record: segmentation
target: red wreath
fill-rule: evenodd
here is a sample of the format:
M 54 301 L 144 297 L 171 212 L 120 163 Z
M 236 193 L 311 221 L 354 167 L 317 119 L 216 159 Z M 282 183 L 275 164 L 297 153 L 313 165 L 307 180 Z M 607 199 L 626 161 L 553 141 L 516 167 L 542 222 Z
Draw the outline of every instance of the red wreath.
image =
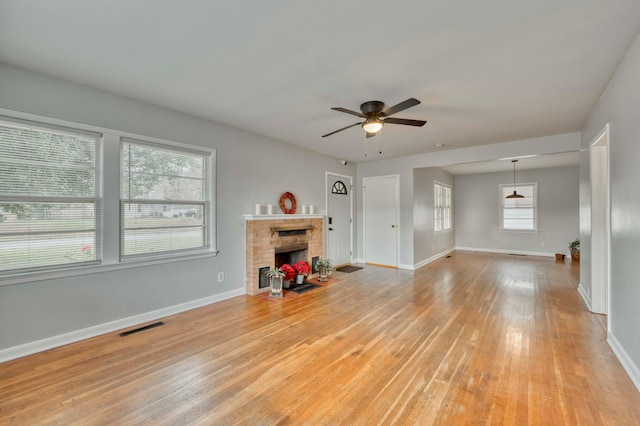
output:
M 288 192 L 284 192 L 281 196 L 279 200 L 279 205 L 284 214 L 295 214 L 297 209 L 297 201 L 295 197 L 292 193 Z M 286 200 L 290 200 L 291 204 L 291 208 L 287 208 L 286 204 Z

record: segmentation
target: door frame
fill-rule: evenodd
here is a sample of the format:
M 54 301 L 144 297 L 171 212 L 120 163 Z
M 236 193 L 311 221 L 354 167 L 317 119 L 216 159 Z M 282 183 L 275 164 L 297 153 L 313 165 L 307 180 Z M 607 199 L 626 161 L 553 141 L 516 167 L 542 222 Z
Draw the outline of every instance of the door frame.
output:
M 362 219 L 363 224 L 362 225 L 362 244 L 363 262 L 367 263 L 366 242 L 366 184 L 368 180 L 387 178 L 394 178 L 396 191 L 395 198 L 396 231 L 395 245 L 396 247 L 395 254 L 396 258 L 395 260 L 396 268 L 399 268 L 400 247 L 399 243 L 400 227 L 400 174 L 394 174 L 392 175 L 388 175 L 364 177 L 362 180 L 363 185 L 362 198 L 362 208 L 363 212 Z
M 591 288 L 591 311 L 595 313 L 610 314 L 611 253 L 611 221 L 610 217 L 611 203 L 610 176 L 610 126 L 608 122 L 592 141 L 589 150 L 590 198 L 591 220 L 591 260 L 590 264 Z M 603 161 L 604 156 L 605 175 L 595 173 L 595 163 Z M 610 332 L 610 321 L 607 321 L 607 327 Z M 594 246 L 599 255 L 594 256 Z M 598 229 L 594 239 L 594 228 Z
M 333 172 L 325 171 L 325 210 L 326 214 L 323 220 L 323 225 L 324 229 L 323 233 L 323 237 L 326 242 L 324 246 L 323 253 L 324 258 L 328 258 L 329 240 L 328 226 L 329 208 L 329 175 L 336 176 L 349 180 L 349 208 L 350 222 L 349 231 L 350 263 L 353 263 L 353 244 L 354 240 L 353 235 L 353 191 L 354 187 L 353 182 L 353 177 L 351 176 Z

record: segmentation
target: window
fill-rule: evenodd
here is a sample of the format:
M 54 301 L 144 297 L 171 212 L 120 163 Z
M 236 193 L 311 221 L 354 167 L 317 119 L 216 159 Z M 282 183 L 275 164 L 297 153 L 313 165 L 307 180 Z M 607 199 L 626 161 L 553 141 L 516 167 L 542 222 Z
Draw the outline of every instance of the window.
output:
M 537 231 L 537 183 L 527 183 L 525 184 L 519 184 L 514 187 L 513 185 L 500 185 L 499 192 L 501 206 L 500 211 L 500 230 Z M 525 196 L 523 198 L 506 199 L 506 197 L 514 192 L 514 188 L 518 194 Z
M 39 270 L 98 263 L 101 258 L 101 211 L 99 159 L 101 134 L 4 117 L 0 117 L 0 275 L 4 275 Z
M 451 186 L 442 183 L 434 182 L 434 230 L 437 232 L 450 231 L 452 228 L 452 209 Z
M 122 172 L 121 187 L 121 257 L 125 258 L 190 251 L 209 247 L 209 215 L 210 205 L 207 195 L 207 182 L 210 154 L 171 146 L 157 145 L 131 139 L 123 139 L 121 147 L 121 168 Z

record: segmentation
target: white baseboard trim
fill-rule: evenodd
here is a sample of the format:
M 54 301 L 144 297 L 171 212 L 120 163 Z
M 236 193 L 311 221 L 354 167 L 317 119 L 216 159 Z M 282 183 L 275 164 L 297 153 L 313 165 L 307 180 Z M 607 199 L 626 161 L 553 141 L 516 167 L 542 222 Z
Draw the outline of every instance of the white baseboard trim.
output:
M 247 294 L 244 287 L 222 293 L 164 308 L 81 329 L 16 346 L 0 350 L 0 363 L 76 342 L 125 328 L 151 321 L 211 304 L 242 295 Z
M 455 251 L 455 248 L 451 248 L 435 255 L 429 258 L 415 264 L 414 266 L 414 270 L 416 270 L 426 265 L 447 255 Z
M 590 298 L 588 294 L 582 285 L 583 284 L 579 284 L 577 289 L 587 308 L 590 312 L 592 311 Z
M 414 266 L 410 264 L 398 264 L 397 268 L 399 269 L 408 270 L 414 270 Z
M 361 264 L 365 263 L 365 260 L 360 258 L 356 258 L 358 259 L 354 259 L 353 263 L 361 263 Z
M 612 332 L 608 332 L 607 337 L 607 341 L 609 345 L 620 362 L 634 384 L 640 393 L 640 370 L 638 367 L 629 356 Z
M 485 252 L 506 254 L 525 255 L 533 256 L 550 257 L 555 257 L 555 253 L 530 251 L 512 250 L 485 248 L 459 247 L 455 247 L 455 250 L 468 251 L 472 251 Z

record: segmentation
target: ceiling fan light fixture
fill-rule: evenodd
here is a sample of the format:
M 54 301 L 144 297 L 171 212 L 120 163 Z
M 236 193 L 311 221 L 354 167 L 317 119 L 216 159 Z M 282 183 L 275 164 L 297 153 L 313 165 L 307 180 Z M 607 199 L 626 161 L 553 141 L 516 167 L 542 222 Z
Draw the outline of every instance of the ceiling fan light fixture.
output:
M 369 118 L 362 124 L 362 128 L 368 133 L 376 133 L 381 130 L 383 126 L 383 122 L 376 118 Z

